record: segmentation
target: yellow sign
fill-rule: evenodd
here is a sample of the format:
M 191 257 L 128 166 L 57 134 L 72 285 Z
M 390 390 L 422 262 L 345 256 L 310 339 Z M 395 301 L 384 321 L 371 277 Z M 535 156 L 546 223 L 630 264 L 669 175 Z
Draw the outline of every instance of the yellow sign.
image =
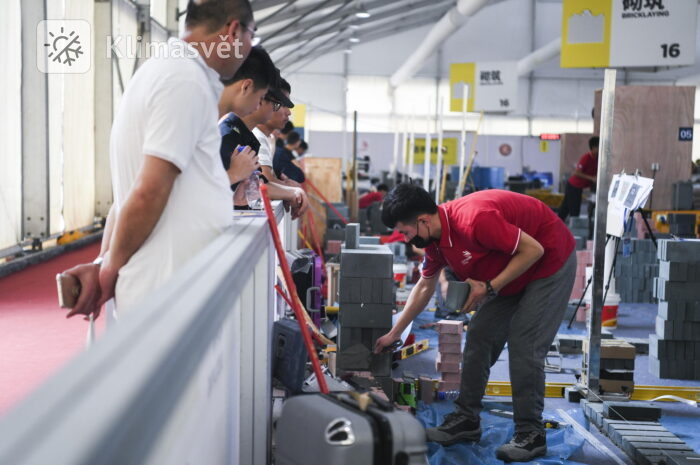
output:
M 541 140 L 543 141 L 540 141 L 540 151 L 544 153 L 547 153 L 549 150 L 549 142 L 545 140 Z
M 291 110 L 291 119 L 295 126 L 296 127 L 305 127 L 306 111 L 306 104 L 296 104 Z
M 451 90 L 450 107 L 450 111 L 461 112 L 463 108 L 463 92 L 467 92 L 468 97 L 467 102 L 467 111 L 471 112 L 474 111 L 474 90 L 476 83 L 476 63 L 454 63 L 450 65 L 450 86 Z
M 445 138 L 443 141 L 443 165 L 453 165 L 457 164 L 458 156 L 458 145 L 457 138 Z M 415 138 L 415 146 L 414 165 L 419 165 L 424 163 L 425 149 L 425 138 Z M 431 164 L 437 164 L 438 153 L 437 148 L 438 141 L 437 138 L 431 138 Z M 409 160 L 410 152 L 409 154 L 410 147 L 408 147 L 405 160 Z
M 612 22 L 612 0 L 565 0 L 563 6 L 562 40 L 561 49 L 561 68 L 598 67 L 608 67 L 610 60 L 610 49 Z

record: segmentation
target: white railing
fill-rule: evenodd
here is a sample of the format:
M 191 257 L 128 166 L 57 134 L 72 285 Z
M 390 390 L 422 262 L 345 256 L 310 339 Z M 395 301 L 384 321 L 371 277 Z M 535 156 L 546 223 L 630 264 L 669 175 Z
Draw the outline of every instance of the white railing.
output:
M 159 291 L 148 297 L 140 307 L 123 318 L 88 350 L 78 356 L 61 371 L 0 420 L 0 463 L 18 465 L 172 464 L 185 463 L 262 465 L 269 463 L 271 396 L 271 331 L 273 319 L 273 291 L 275 259 L 266 220 L 262 218 L 235 219 L 233 227 L 196 256 Z M 284 213 L 280 204 L 274 206 L 279 224 Z

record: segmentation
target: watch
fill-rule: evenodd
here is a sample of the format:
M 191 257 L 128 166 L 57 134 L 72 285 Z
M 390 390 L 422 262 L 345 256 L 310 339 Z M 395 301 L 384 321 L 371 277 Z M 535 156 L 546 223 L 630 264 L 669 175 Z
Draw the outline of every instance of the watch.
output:
M 492 297 L 494 297 L 498 295 L 497 291 L 493 288 L 491 283 L 490 280 L 486 280 L 485 283 L 487 291 L 487 296 Z

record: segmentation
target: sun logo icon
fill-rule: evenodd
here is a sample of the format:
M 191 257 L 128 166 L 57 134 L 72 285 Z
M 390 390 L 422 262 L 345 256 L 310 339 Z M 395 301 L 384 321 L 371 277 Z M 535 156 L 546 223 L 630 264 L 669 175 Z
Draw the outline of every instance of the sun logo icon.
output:
M 91 28 L 89 22 L 82 20 L 46 20 L 39 23 L 37 27 L 37 64 L 40 71 L 46 73 L 85 73 L 90 69 L 91 53 Z
M 48 32 L 53 40 L 51 44 L 47 43 L 44 44 L 45 47 L 52 47 L 54 50 L 49 53 L 48 57 L 53 59 L 54 61 L 72 66 L 72 64 L 79 56 L 83 54 L 82 47 L 79 40 L 79 36 L 73 30 L 66 36 L 64 31 L 64 27 L 61 27 L 60 32 L 61 35 L 57 36 L 52 32 Z M 61 61 L 62 56 L 66 57 Z M 71 54 L 73 54 L 74 58 L 71 58 Z

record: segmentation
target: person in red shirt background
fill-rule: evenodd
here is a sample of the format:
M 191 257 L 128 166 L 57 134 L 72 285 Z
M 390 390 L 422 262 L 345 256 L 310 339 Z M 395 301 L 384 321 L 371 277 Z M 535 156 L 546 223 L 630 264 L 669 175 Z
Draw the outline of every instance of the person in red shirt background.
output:
M 559 216 L 564 222 L 569 215 L 577 218 L 580 214 L 583 188 L 593 187 L 597 181 L 598 157 L 598 152 L 599 138 L 594 136 L 589 139 L 589 145 L 590 151 L 582 155 L 572 176 L 568 179 L 562 204 L 559 210 Z
M 403 233 L 411 244 L 426 250 L 421 278 L 412 290 L 405 306 L 393 328 L 375 342 L 375 353 L 380 352 L 399 338 L 401 333 L 416 316 L 424 310 L 434 292 L 440 270 L 448 265 L 458 278 L 469 283 L 472 289 L 462 311 L 477 310 L 469 325 L 463 358 L 459 397 L 456 402 L 456 410 L 446 416 L 442 425 L 427 430 L 428 440 L 445 445 L 480 440 L 481 433 L 479 416 L 490 370 L 507 342 L 515 424 L 515 434 L 512 440 L 498 449 L 497 458 L 506 461 L 528 461 L 546 453 L 546 439 L 541 416 L 544 405 L 545 357 L 561 323 L 573 285 L 576 271 L 575 241 L 567 227 L 547 205 L 532 197 L 504 190 L 480 191 L 438 206 L 429 193 L 416 185 L 400 184 L 387 195 L 383 204 L 382 219 L 385 225 Z
M 372 191 L 367 193 L 363 195 L 359 198 L 359 208 L 366 208 L 370 205 L 375 202 L 381 202 L 389 190 L 387 184 L 378 184 L 376 187 L 376 191 Z

